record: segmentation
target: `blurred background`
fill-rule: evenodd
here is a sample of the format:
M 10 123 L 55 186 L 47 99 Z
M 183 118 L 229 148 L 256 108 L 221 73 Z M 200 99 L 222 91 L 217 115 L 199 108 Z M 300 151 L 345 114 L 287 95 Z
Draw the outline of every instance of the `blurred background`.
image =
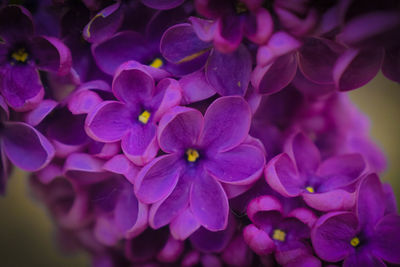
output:
M 0 267 L 22 267 L 27 266 L 34 267 L 39 266 L 43 267 L 47 266 L 70 267 L 89 266 L 90 262 L 84 253 L 68 255 L 62 253 L 57 246 L 54 237 L 54 227 L 43 205 L 32 198 L 28 188 L 27 176 L 22 172 L 16 169 L 8 183 L 7 196 L 0 198 Z M 352 99 L 361 110 L 369 116 L 371 124 L 371 135 L 373 139 L 385 152 L 388 158 L 388 168 L 382 177 L 383 181 L 388 182 L 393 186 L 397 199 L 398 206 L 400 206 L 400 84 L 389 81 L 380 74 L 366 86 L 350 93 Z

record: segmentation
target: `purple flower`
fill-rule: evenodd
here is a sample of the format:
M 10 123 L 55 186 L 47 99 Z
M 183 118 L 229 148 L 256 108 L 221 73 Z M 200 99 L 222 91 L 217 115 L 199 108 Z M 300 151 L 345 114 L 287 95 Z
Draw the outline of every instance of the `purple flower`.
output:
M 9 106 L 15 110 L 24 111 L 34 108 L 42 99 L 44 94 L 44 89 L 37 70 L 56 72 L 62 75 L 69 73 L 71 65 L 71 54 L 67 47 L 57 38 L 46 36 L 35 36 L 31 14 L 24 8 L 19 6 L 11 5 L 0 9 L 0 92 Z
M 158 150 L 158 145 L 156 139 L 157 123 L 163 114 L 172 107 L 177 105 L 180 101 L 181 95 L 179 85 L 177 81 L 170 79 L 165 79 L 159 82 L 156 88 L 153 78 L 146 71 L 142 70 L 141 65 L 132 61 L 124 64 L 118 69 L 113 81 L 112 90 L 114 94 L 119 101 L 105 101 L 90 112 L 86 119 L 86 130 L 89 136 L 97 141 L 108 143 L 115 142 L 121 140 L 121 147 L 127 157 L 135 163 L 139 165 L 143 165 L 155 157 Z
M 224 184 L 245 185 L 254 182 L 260 175 L 265 163 L 264 153 L 257 147 L 244 142 L 248 136 L 251 116 L 250 108 L 242 97 L 223 97 L 214 101 L 207 109 L 204 118 L 198 110 L 184 107 L 177 107 L 173 109 L 161 119 L 158 131 L 158 139 L 161 149 L 168 154 L 158 157 L 143 168 L 136 179 L 135 188 L 138 198 L 145 203 L 153 203 L 150 212 L 149 222 L 151 227 L 158 228 L 171 222 L 182 219 L 181 215 L 186 210 L 186 218 L 179 224 L 193 231 L 193 223 L 186 223 L 190 220 L 196 222 L 212 232 L 225 229 L 227 225 L 229 209 L 227 197 L 223 187 Z
M 249 85 L 250 79 L 252 60 L 251 55 L 245 45 L 240 45 L 233 53 L 222 53 L 212 47 L 212 44 L 201 40 L 196 36 L 195 29 L 192 25 L 185 23 L 174 25 L 166 30 L 161 40 L 160 46 L 160 50 L 164 58 L 168 61 L 175 64 L 183 64 L 195 61 L 200 59 L 204 67 L 200 66 L 198 71 L 182 77 L 180 83 L 182 87 L 184 100 L 188 103 L 202 100 L 211 96 L 216 92 L 223 96 L 236 95 L 244 96 Z M 206 60 L 202 60 L 204 56 Z
M 306 137 L 302 133 L 298 133 L 291 137 L 286 145 L 286 152 L 279 155 L 270 160 L 265 170 L 266 179 L 269 185 L 276 191 L 286 197 L 292 197 L 301 196 L 310 207 L 323 211 L 346 209 L 352 208 L 355 202 L 355 196 L 351 187 L 357 180 L 365 169 L 365 164 L 361 155 L 357 154 L 348 154 L 335 156 L 327 159 L 321 162 L 321 157 L 318 148 Z
M 383 261 L 395 264 L 400 264 L 400 221 L 400 216 L 394 213 L 385 214 L 386 203 L 384 191 L 377 175 L 371 174 L 364 178 L 360 184 L 357 191 L 357 199 L 356 212 L 334 212 L 328 213 L 318 219 L 312 231 L 312 241 L 316 254 L 324 260 L 331 262 L 336 262 L 344 259 L 343 266 L 387 266 Z
M 283 211 L 283 207 L 279 200 L 271 196 L 262 196 L 252 200 L 247 208 L 247 214 L 253 223 L 247 226 L 243 232 L 245 242 L 249 245 L 251 249 L 260 255 L 267 255 L 271 253 L 275 253 L 275 257 L 280 264 L 286 264 L 298 257 L 303 258 L 309 258 L 311 263 L 319 260 L 312 256 L 312 251 L 307 241 L 310 237 L 311 228 L 314 224 L 317 218 L 315 214 L 309 210 L 304 208 L 297 208 L 285 215 Z
M 0 95 L 0 172 L 0 193 L 4 193 L 6 185 L 8 170 L 8 164 L 5 158 L 8 158 L 13 164 L 26 171 L 37 171 L 47 165 L 53 157 L 55 153 L 53 146 L 43 135 L 34 128 L 26 123 L 20 122 L 9 121 L 9 111 L 4 99 Z
M 273 30 L 273 23 L 272 18 L 268 11 L 261 6 L 262 1 L 254 0 L 244 0 L 240 1 L 224 0 L 212 1 L 214 0 L 195 0 L 195 7 L 200 14 L 208 18 L 216 20 L 214 22 L 210 22 L 198 24 L 194 27 L 206 27 L 210 34 L 206 41 L 214 40 L 214 46 L 220 51 L 224 53 L 230 53 L 237 49 L 243 38 L 246 37 L 253 42 L 257 44 L 262 44 L 266 42 L 270 36 Z M 200 31 L 204 31 L 204 29 L 199 29 Z M 205 35 L 199 35 L 200 38 Z

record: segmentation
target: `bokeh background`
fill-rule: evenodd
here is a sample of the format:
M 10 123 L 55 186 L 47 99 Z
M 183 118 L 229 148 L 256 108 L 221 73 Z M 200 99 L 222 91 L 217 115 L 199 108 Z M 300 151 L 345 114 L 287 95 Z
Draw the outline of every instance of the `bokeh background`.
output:
M 54 236 L 54 228 L 45 207 L 31 197 L 28 186 L 28 177 L 21 171 L 15 170 L 9 182 L 6 197 L 0 198 L 0 267 L 45 267 L 49 266 L 60 267 L 72 267 L 89 266 L 90 262 L 84 253 L 70 254 L 62 253 L 56 244 Z M 400 85 L 386 79 L 380 74 L 366 86 L 350 93 L 352 99 L 361 110 L 369 116 L 371 124 L 371 135 L 374 140 L 385 152 L 388 158 L 388 167 L 382 178 L 385 182 L 389 182 L 393 187 L 397 197 L 398 206 L 400 206 Z

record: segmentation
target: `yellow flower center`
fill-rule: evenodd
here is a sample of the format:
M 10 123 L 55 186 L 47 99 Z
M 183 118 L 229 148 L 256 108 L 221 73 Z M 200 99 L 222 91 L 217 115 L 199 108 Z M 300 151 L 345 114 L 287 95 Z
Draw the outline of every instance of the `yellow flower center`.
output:
M 186 151 L 187 159 L 190 162 L 196 162 L 200 155 L 199 154 L 197 150 L 193 149 L 189 149 Z
M 149 111 L 145 110 L 139 115 L 138 119 L 141 123 L 146 124 L 147 124 L 151 115 L 151 113 Z
M 11 55 L 11 56 L 15 61 L 19 62 L 24 63 L 26 62 L 28 58 L 28 54 L 25 49 L 26 48 L 21 48 L 16 51 L 14 51 Z
M 246 5 L 242 2 L 237 2 L 235 5 L 235 10 L 237 14 L 241 14 L 247 12 L 248 10 Z
M 309 186 L 308 185 L 305 189 L 310 193 L 314 193 L 315 191 L 313 187 Z
M 286 233 L 283 231 L 279 229 L 275 229 L 273 233 L 273 237 L 272 238 L 279 241 L 284 242 L 286 237 Z
M 163 61 L 159 58 L 155 58 L 151 64 L 150 65 L 150 66 L 155 68 L 159 68 L 163 66 Z
M 355 237 L 351 239 L 350 243 L 353 247 L 357 247 L 360 243 L 360 241 L 358 237 Z

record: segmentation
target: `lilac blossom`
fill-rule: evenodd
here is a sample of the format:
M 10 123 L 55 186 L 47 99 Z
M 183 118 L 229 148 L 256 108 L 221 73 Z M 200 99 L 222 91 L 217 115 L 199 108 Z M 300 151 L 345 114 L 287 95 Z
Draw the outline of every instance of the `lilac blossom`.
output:
M 165 79 L 159 82 L 156 87 L 153 78 L 145 71 L 141 69 L 141 65 L 134 62 L 127 62 L 118 69 L 113 81 L 112 90 L 115 96 L 120 101 L 104 101 L 88 114 L 85 124 L 87 134 L 97 141 L 108 143 L 115 142 L 121 140 L 121 146 L 126 156 L 138 165 L 143 165 L 155 157 L 158 150 L 158 145 L 156 139 L 157 123 L 165 112 L 180 102 L 181 95 L 179 85 L 175 80 L 169 79 Z
M 379 179 L 374 173 L 365 177 L 360 184 L 357 190 L 357 203 L 355 212 L 334 212 L 328 213 L 319 218 L 314 227 L 312 233 L 312 242 L 315 250 L 318 256 L 327 261 L 334 262 L 344 260 L 343 266 L 386 266 L 385 262 L 396 264 L 400 264 L 400 258 L 398 253 L 400 237 L 399 233 L 400 221 L 399 215 L 392 213 L 385 214 L 385 195 Z
M 347 209 L 352 208 L 355 203 L 355 194 L 352 185 L 356 183 L 365 168 L 365 164 L 361 155 L 357 154 L 348 154 L 335 156 L 327 159 L 321 162 L 321 157 L 318 148 L 306 137 L 301 133 L 297 133 L 292 136 L 286 145 L 285 152 L 278 155 L 269 161 L 265 170 L 265 176 L 268 183 L 274 190 L 286 197 L 292 197 L 301 196 L 310 207 L 323 211 Z
M 227 197 L 222 185 L 226 184 L 243 185 L 254 182 L 260 175 L 265 162 L 264 154 L 256 147 L 245 143 L 250 124 L 251 114 L 248 104 L 240 97 L 224 97 L 214 101 L 207 110 L 204 119 L 199 111 L 190 108 L 178 107 L 165 115 L 160 122 L 158 133 L 158 139 L 161 149 L 168 154 L 154 160 L 144 167 L 139 174 L 135 184 L 135 188 L 138 198 L 145 203 L 153 203 L 150 210 L 149 223 L 154 228 L 158 228 L 169 223 L 174 220 L 182 220 L 181 216 L 185 216 L 184 221 L 191 220 L 211 231 L 225 230 L 228 220 L 228 211 L 229 207 Z M 186 227 L 190 227 L 189 231 L 193 231 L 193 224 L 186 223 Z M 188 208 L 187 215 L 183 211 Z
M 34 27 L 31 15 L 28 10 L 20 6 L 11 5 L 0 9 L 0 79 L 1 85 L 0 90 L 2 95 L 9 106 L 13 109 L 23 111 L 31 109 L 40 103 L 44 95 L 44 89 L 37 70 L 56 72 L 60 74 L 64 74 L 68 73 L 71 66 L 71 55 L 69 50 L 59 39 L 49 36 L 39 36 L 34 34 Z

